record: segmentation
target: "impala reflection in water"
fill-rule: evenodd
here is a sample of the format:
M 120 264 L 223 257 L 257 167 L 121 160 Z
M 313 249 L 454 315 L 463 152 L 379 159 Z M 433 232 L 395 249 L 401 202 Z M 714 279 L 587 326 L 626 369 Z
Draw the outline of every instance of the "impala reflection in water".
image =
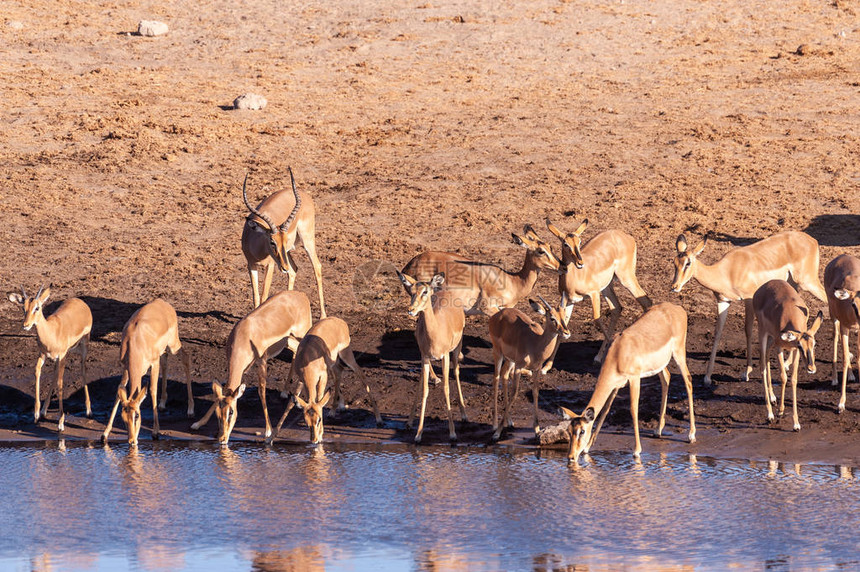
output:
M 381 562 L 389 570 L 543 570 L 573 567 L 604 569 L 761 568 L 777 565 L 791 569 L 856 568 L 860 542 L 851 532 L 859 524 L 855 505 L 860 486 L 853 467 L 722 460 L 705 457 L 644 453 L 638 462 L 626 453 L 590 454 L 575 470 L 568 467 L 564 451 L 531 452 L 501 448 L 417 448 L 399 445 L 301 447 L 237 444 L 231 447 L 153 442 L 130 448 L 124 444 L 105 447 L 66 441 L 63 449 L 56 444 L 0 447 L 0 482 L 6 501 L 0 516 L 0 569 L 251 570 L 379 570 Z

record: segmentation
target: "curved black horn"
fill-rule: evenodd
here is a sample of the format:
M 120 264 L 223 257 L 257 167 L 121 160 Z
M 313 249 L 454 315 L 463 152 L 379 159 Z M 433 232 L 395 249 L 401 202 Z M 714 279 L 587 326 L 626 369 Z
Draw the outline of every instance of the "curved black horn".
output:
M 287 167 L 291 178 L 291 183 L 295 198 L 295 205 L 285 222 L 280 225 L 280 230 L 283 232 L 287 232 L 290 225 L 295 218 L 301 206 L 301 198 L 296 188 L 294 177 L 291 167 Z
M 246 172 L 245 178 L 243 184 L 243 198 L 246 206 L 253 215 L 255 215 L 265 222 L 268 226 L 270 231 L 274 231 L 275 226 L 269 217 L 264 214 L 260 212 L 252 206 L 247 197 L 246 187 L 247 183 L 248 173 Z

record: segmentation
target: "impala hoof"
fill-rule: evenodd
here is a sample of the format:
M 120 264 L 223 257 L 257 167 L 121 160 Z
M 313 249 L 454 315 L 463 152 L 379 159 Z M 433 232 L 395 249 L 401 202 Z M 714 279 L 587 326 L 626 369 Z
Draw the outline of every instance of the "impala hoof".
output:
M 419 434 L 414 437 L 414 443 L 416 444 L 420 444 L 422 436 Z
M 712 381 L 711 376 L 707 375 L 703 377 L 703 384 L 705 387 L 709 387 L 712 385 Z
M 795 432 L 799 432 L 801 429 L 801 425 L 798 423 L 793 426 L 793 431 Z
M 688 436 L 688 443 L 695 443 L 696 441 L 696 436 L 693 434 Z
M 200 428 L 200 424 L 196 422 L 192 424 L 190 428 L 193 430 L 197 430 Z
M 160 436 L 158 432 L 153 432 L 151 436 L 151 439 L 155 441 L 158 441 L 160 438 Z
M 845 405 L 843 404 L 839 404 L 837 413 L 838 412 L 840 414 L 844 413 L 845 409 Z

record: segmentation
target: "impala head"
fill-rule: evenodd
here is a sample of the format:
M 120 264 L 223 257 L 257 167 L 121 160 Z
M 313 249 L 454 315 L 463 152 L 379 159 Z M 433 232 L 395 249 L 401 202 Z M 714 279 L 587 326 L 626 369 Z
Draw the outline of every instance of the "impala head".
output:
M 305 401 L 298 396 L 294 396 L 296 404 L 303 412 L 305 421 L 310 431 L 310 439 L 312 444 L 319 444 L 322 440 L 324 431 L 323 422 L 323 409 L 330 399 L 332 393 L 329 389 L 323 396 L 321 400 L 309 403 Z
M 570 419 L 570 424 L 568 429 L 569 439 L 569 447 L 568 456 L 569 462 L 578 463 L 578 459 L 581 453 L 589 451 L 593 426 L 595 418 L 595 410 L 591 407 L 587 407 L 581 416 L 566 408 L 561 407 L 561 409 L 564 419 Z
M 216 399 L 215 406 L 215 412 L 218 420 L 219 430 L 218 440 L 221 446 L 226 446 L 237 419 L 237 401 L 245 391 L 246 387 L 244 383 L 234 390 L 224 387 L 216 381 L 211 385 Z
M 295 198 L 295 205 L 285 222 L 280 225 L 275 225 L 267 215 L 252 206 L 247 197 L 247 173 L 243 185 L 243 198 L 246 206 L 250 212 L 246 220 L 246 224 L 250 225 L 267 234 L 269 254 L 277 264 L 281 272 L 296 271 L 296 266 L 290 253 L 295 246 L 295 233 L 291 227 L 301 205 L 301 197 L 297 191 L 292 171 L 289 169 L 292 187 Z M 258 222 L 263 221 L 264 225 Z
M 557 272 L 562 272 L 561 263 L 557 257 L 551 251 L 550 246 L 539 237 L 531 225 L 525 225 L 522 236 L 512 232 L 512 239 L 514 243 L 528 249 L 528 255 L 534 265 L 539 269 L 544 269 L 553 270 Z
M 816 373 L 815 358 L 814 347 L 815 349 L 815 336 L 823 321 L 823 312 L 819 311 L 811 326 L 804 332 L 788 329 L 781 332 L 780 337 L 783 342 L 796 344 L 806 363 L 808 373 L 812 374 Z M 808 309 L 801 307 L 805 314 L 808 314 Z
M 129 397 L 124 387 L 118 390 L 118 397 L 121 410 L 121 416 L 127 428 L 128 443 L 133 446 L 137 445 L 139 432 L 141 427 L 141 414 L 140 407 L 147 394 L 147 390 L 144 386 L 139 388 Z
M 685 235 L 680 234 L 676 242 L 677 256 L 674 261 L 675 269 L 675 276 L 671 288 L 673 292 L 680 292 L 682 288 L 693 276 L 695 272 L 695 266 L 697 262 L 697 257 L 703 250 L 707 243 L 707 236 L 690 252 Z
M 557 333 L 564 339 L 569 339 L 570 334 L 565 317 L 564 307 L 563 303 L 556 307 L 551 306 L 548 302 L 538 295 L 538 300 L 528 299 L 532 308 L 541 315 L 546 317 L 552 325 Z
M 583 268 L 583 259 L 581 251 L 581 236 L 588 225 L 588 219 L 584 219 L 580 225 L 574 232 L 565 234 L 552 224 L 548 217 L 545 222 L 548 230 L 560 240 L 562 244 L 562 270 L 566 271 L 568 265 L 572 264 L 578 269 Z
M 445 277 L 444 273 L 437 274 L 432 278 L 430 282 L 419 282 L 413 277 L 398 272 L 398 276 L 411 297 L 408 312 L 409 316 L 416 316 L 424 310 L 428 305 L 432 304 L 432 295 L 443 287 Z
M 34 297 L 28 297 L 23 287 L 21 287 L 21 293 L 11 292 L 6 295 L 11 302 L 21 305 L 24 311 L 24 317 L 23 328 L 28 331 L 32 328 L 42 315 L 43 307 L 51 293 L 51 285 L 46 290 L 43 285 Z
M 857 321 L 860 322 L 860 291 L 852 291 L 844 288 L 842 289 L 835 290 L 834 295 L 835 298 L 842 301 L 848 301 L 851 305 Z

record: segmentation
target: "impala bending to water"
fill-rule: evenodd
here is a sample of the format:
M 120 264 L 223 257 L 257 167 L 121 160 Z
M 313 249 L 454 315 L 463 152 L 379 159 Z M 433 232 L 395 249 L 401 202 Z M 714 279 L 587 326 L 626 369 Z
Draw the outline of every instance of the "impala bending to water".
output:
M 322 268 L 315 249 L 315 211 L 313 201 L 307 193 L 297 191 L 291 169 L 289 169 L 292 191 L 280 190 L 270 195 L 255 209 L 249 201 L 246 193 L 247 175 L 243 184 L 243 198 L 246 206 L 250 212 L 244 225 L 241 240 L 242 251 L 246 259 L 251 283 L 253 302 L 255 308 L 268 298 L 275 265 L 283 272 L 288 273 L 288 289 L 293 290 L 297 271 L 290 252 L 297 246 L 303 246 L 309 257 L 313 267 L 318 291 L 321 319 L 326 316 L 321 272 Z M 259 292 L 259 273 L 262 269 L 264 273 L 262 297 Z
M 332 391 L 326 389 L 329 371 L 334 376 L 334 399 L 339 405 L 342 398 L 340 388 L 341 362 L 355 373 L 361 377 L 372 404 L 377 425 L 382 425 L 382 419 L 378 410 L 377 400 L 363 372 L 356 362 L 350 346 L 351 342 L 348 325 L 341 318 L 329 317 L 316 322 L 308 331 L 298 345 L 286 383 L 288 387 L 294 377 L 298 382 L 293 396 L 279 421 L 274 434 L 266 440 L 270 443 L 278 434 L 294 404 L 302 409 L 306 423 L 310 431 L 311 442 L 315 444 L 322 442 L 323 432 L 323 409 L 332 396 Z M 300 395 L 304 385 L 308 391 L 308 401 L 303 400 Z
M 225 388 L 216 381 L 212 385 L 215 401 L 205 415 L 191 426 L 195 431 L 206 424 L 215 412 L 219 426 L 218 439 L 221 445 L 227 445 L 237 418 L 237 401 L 246 388 L 241 378 L 254 364 L 258 364 L 258 392 L 262 405 L 265 422 L 265 438 L 270 437 L 272 432 L 266 402 L 267 360 L 272 359 L 288 346 L 295 352 L 301 339 L 312 325 L 310 302 L 303 292 L 287 290 L 272 296 L 236 324 L 228 337 L 226 346 L 228 367 L 228 380 Z
M 459 366 L 465 317 L 463 309 L 453 303 L 451 291 L 441 289 L 445 279 L 443 274 L 436 275 L 430 282 L 419 282 L 408 275 L 398 274 L 411 297 L 408 313 L 412 316 L 418 316 L 415 332 L 415 337 L 420 350 L 422 362 L 420 419 L 415 439 L 416 444 L 421 441 L 432 365 L 431 360 L 442 360 L 443 388 L 449 423 L 449 437 L 452 441 L 457 439 L 450 402 L 449 375 L 450 363 L 453 357 L 454 376 L 458 393 L 462 422 L 467 420 L 463 395 L 460 382 Z M 416 397 L 407 427 L 412 427 L 418 407 L 419 394 L 416 390 Z
M 691 378 L 686 361 L 687 314 L 682 307 L 669 303 L 661 303 L 653 306 L 640 318 L 616 337 L 611 343 L 601 368 L 595 389 L 582 415 L 578 415 L 566 408 L 561 408 L 565 418 L 570 419 L 569 433 L 570 443 L 568 457 L 571 462 L 576 463 L 581 453 L 587 453 L 595 441 L 618 390 L 630 382 L 630 402 L 635 441 L 634 456 L 639 457 L 642 449 L 639 435 L 638 412 L 641 378 L 659 374 L 662 382 L 662 401 L 659 424 L 654 436 L 660 437 L 664 428 L 670 378 L 667 366 L 673 358 L 681 372 L 688 396 L 690 418 L 689 443 L 694 442 L 696 432 Z M 598 423 L 594 429 L 596 414 Z
M 158 409 L 166 407 L 167 369 L 166 349 L 173 355 L 179 354 L 185 370 L 188 403 L 187 414 L 191 418 L 194 413 L 194 403 L 191 384 L 189 356 L 182 346 L 178 333 L 178 322 L 175 310 L 169 303 L 159 298 L 138 309 L 123 327 L 120 351 L 120 362 L 123 370 L 114 405 L 101 440 L 106 442 L 110 434 L 118 407 L 122 406 L 121 416 L 126 424 L 129 444 L 136 445 L 141 424 L 140 406 L 147 394 L 146 388 L 142 386 L 142 377 L 150 370 L 150 393 L 153 415 L 152 439 L 159 439 Z M 162 369 L 162 392 L 158 403 L 158 385 L 159 369 Z
M 777 234 L 750 245 L 733 249 L 712 265 L 706 265 L 697 259 L 707 244 L 707 237 L 692 250 L 688 250 L 687 240 L 683 234 L 679 236 L 676 243 L 677 253 L 672 291 L 679 292 L 688 281 L 694 278 L 713 292 L 717 302 L 718 313 L 712 350 L 704 378 L 704 385 L 710 385 L 718 346 L 726 320 L 730 302 L 743 299 L 745 306 L 745 328 L 747 343 L 747 367 L 742 380 L 747 381 L 752 370 L 752 333 L 754 321 L 752 298 L 758 287 L 770 280 L 791 278 L 801 288 L 808 291 L 821 301 L 826 302 L 825 290 L 818 278 L 819 258 L 819 248 L 817 240 L 802 232 L 790 231 Z
M 56 360 L 56 389 L 59 401 L 59 411 L 58 432 L 64 431 L 63 384 L 63 376 L 68 352 L 76 350 L 81 354 L 81 381 L 84 391 L 87 418 L 91 416 L 91 404 L 87 386 L 86 369 L 87 348 L 92 325 L 92 315 L 86 303 L 77 298 L 66 299 L 55 312 L 46 318 L 43 314 L 43 307 L 51 293 L 51 285 L 46 290 L 43 286 L 34 297 L 28 297 L 22 286 L 20 294 L 12 292 L 7 295 L 9 300 L 22 306 L 24 313 L 23 327 L 26 331 L 36 327 L 39 355 L 35 368 L 35 398 L 34 421 L 38 422 L 40 416 L 45 417 L 50 402 L 53 389 L 49 387 L 48 395 L 40 414 L 40 381 L 42 368 L 46 360 Z
M 815 341 L 814 337 L 823 320 L 823 313 L 819 311 L 811 326 L 807 328 L 809 313 L 807 306 L 794 288 L 785 280 L 770 280 L 756 290 L 752 300 L 754 313 L 759 325 L 762 375 L 769 423 L 775 420 L 771 405 L 775 401 L 769 364 L 769 351 L 775 346 L 779 353 L 779 367 L 782 383 L 779 416 L 784 413 L 784 402 L 787 380 L 784 350 L 789 350 L 788 362 L 792 369 L 793 430 L 798 432 L 801 428 L 797 411 L 797 379 L 799 358 L 801 353 L 807 364 L 807 370 L 811 374 L 816 372 L 814 352 Z
M 564 308 L 566 320 L 570 320 L 574 303 L 582 300 L 584 296 L 590 297 L 593 317 L 605 338 L 593 361 L 601 362 L 613 336 L 622 308 L 612 285 L 612 277 L 617 277 L 619 281 L 637 300 L 644 311 L 651 307 L 651 301 L 639 284 L 636 275 L 637 247 L 634 238 L 620 230 L 610 230 L 599 233 L 582 248 L 581 236 L 588 224 L 587 218 L 573 233 L 564 234 L 547 219 L 546 226 L 562 243 L 562 273 L 558 281 L 559 292 L 565 302 Z M 601 294 L 609 305 L 608 319 L 601 320 Z M 544 368 L 544 373 L 550 369 L 559 345 Z
M 833 370 L 833 385 L 838 384 L 837 369 L 838 349 L 841 341 L 843 352 L 843 361 L 841 393 L 838 409 L 840 413 L 844 412 L 846 401 L 846 385 L 848 380 L 853 378 L 851 367 L 851 353 L 849 349 L 849 334 L 851 330 L 860 328 L 860 259 L 851 255 L 843 254 L 832 260 L 825 269 L 824 282 L 828 300 L 829 312 L 834 325 L 834 346 L 832 364 Z M 857 356 L 860 356 L 860 332 L 858 332 L 857 349 Z
M 533 309 L 544 317 L 543 327 L 521 311 L 513 308 L 505 308 L 491 317 L 489 321 L 489 334 L 491 339 L 494 366 L 493 389 L 493 439 L 498 440 L 505 425 L 514 426 L 509 413 L 518 394 L 520 377 L 523 370 L 531 372 L 533 378 L 530 382 L 532 389 L 534 409 L 534 430 L 536 435 L 540 430 L 538 415 L 539 405 L 539 388 L 542 376 L 541 368 L 552 352 L 559 335 L 566 339 L 570 336 L 562 307 L 552 307 L 538 295 L 539 301 L 533 300 L 529 301 Z M 498 423 L 498 391 L 500 376 L 503 384 L 504 413 L 502 423 Z M 514 373 L 514 388 L 512 394 L 508 393 L 508 378 Z

